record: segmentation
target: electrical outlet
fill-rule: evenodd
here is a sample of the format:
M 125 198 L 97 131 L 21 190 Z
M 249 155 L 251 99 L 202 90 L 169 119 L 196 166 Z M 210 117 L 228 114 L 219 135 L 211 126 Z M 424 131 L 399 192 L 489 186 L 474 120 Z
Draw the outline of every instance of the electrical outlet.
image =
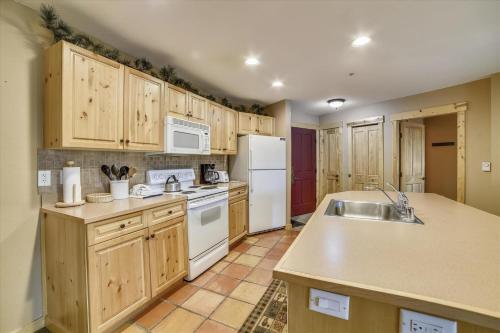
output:
M 38 173 L 38 186 L 40 187 L 44 187 L 51 186 L 51 171 L 49 170 L 39 170 Z
M 457 325 L 456 321 L 452 321 L 445 319 L 420 313 L 403 309 L 401 309 L 400 320 L 400 333 L 457 333 Z

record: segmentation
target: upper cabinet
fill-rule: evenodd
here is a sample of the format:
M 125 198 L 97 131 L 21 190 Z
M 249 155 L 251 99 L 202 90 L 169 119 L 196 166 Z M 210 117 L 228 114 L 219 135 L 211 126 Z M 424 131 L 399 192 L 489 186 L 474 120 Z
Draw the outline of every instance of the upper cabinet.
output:
M 121 64 L 69 43 L 62 41 L 45 50 L 44 69 L 44 144 L 46 148 L 67 148 L 119 150 L 124 149 L 147 151 L 163 151 L 163 122 L 162 101 L 163 82 L 150 76 L 125 67 Z
M 151 151 L 161 150 L 163 146 L 163 139 L 164 135 L 163 126 L 163 107 L 164 85 L 162 81 L 153 77 L 131 68 L 125 68 L 125 90 L 124 113 L 124 126 L 125 148 L 130 150 Z
M 238 113 L 238 134 L 244 135 L 247 134 L 272 135 L 274 135 L 274 118 L 272 117 L 265 116 L 247 113 Z
M 221 154 L 228 155 L 237 153 L 237 112 L 233 110 L 224 107 L 214 102 L 208 102 L 208 112 L 207 121 L 210 127 L 211 133 L 211 154 Z
M 225 137 L 227 152 L 229 154 L 237 154 L 237 136 L 238 114 L 235 110 L 227 109 L 225 111 L 225 128 L 224 133 L 225 131 Z
M 178 118 L 195 122 L 203 123 L 207 123 L 207 100 L 202 97 L 175 86 L 169 84 L 167 89 L 168 91 L 167 95 L 168 101 L 168 111 L 169 115 Z

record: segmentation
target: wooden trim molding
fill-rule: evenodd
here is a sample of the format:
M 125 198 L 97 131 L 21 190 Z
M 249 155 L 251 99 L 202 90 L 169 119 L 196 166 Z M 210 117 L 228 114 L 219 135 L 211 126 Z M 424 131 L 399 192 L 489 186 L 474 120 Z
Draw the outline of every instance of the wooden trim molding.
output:
M 325 129 L 342 128 L 343 126 L 343 121 L 337 121 L 335 122 L 323 124 L 320 124 L 319 127 L 321 129 Z
M 347 123 L 347 126 L 350 127 L 362 126 L 375 124 L 382 123 L 385 121 L 385 117 L 383 116 L 375 116 L 377 117 L 372 117 L 359 120 Z
M 422 109 L 421 110 L 398 113 L 391 116 L 392 128 L 392 168 L 392 177 L 393 185 L 399 189 L 400 182 L 399 178 L 400 170 L 400 147 L 399 145 L 400 121 L 405 120 L 430 117 L 456 113 L 457 115 L 457 201 L 465 204 L 465 196 L 466 154 L 465 150 L 466 146 L 466 112 L 468 109 L 468 102 L 459 102 L 450 104 Z
M 468 107 L 467 102 L 459 102 L 445 105 L 426 108 L 418 110 L 404 112 L 398 113 L 391 115 L 391 121 L 400 120 L 404 120 L 430 117 L 456 113 L 463 111 L 467 111 Z

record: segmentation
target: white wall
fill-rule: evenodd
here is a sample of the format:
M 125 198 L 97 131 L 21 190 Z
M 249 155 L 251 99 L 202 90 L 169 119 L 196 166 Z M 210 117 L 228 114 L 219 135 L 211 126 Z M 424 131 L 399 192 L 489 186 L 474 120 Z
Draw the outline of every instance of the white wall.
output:
M 42 29 L 36 12 L 11 0 L 1 0 L 0 6 L 0 171 L 0 332 L 13 332 L 30 325 L 34 321 L 42 316 L 41 268 L 39 226 L 38 214 L 40 205 L 40 197 L 37 191 L 36 181 L 37 159 L 37 148 L 41 142 L 42 88 L 42 46 L 46 32 Z
M 287 100 L 290 106 L 291 110 L 291 119 L 292 125 L 295 124 L 305 124 L 312 125 L 316 126 L 319 125 L 319 116 L 309 114 L 306 109 L 303 108 L 305 107 L 296 102 Z
M 351 109 L 338 111 L 328 115 L 320 116 L 320 124 L 324 124 L 343 120 L 345 128 L 347 122 L 363 119 L 369 117 L 384 115 L 386 117 L 384 125 L 384 181 L 392 181 L 392 129 L 390 121 L 390 114 L 459 102 L 468 102 L 469 109 L 466 113 L 466 195 L 465 199 L 466 203 L 475 207 L 495 214 L 500 215 L 500 207 L 497 202 L 500 195 L 500 182 L 494 182 L 500 172 L 500 167 L 493 167 L 491 173 L 481 172 L 481 161 L 490 161 L 492 157 L 492 150 L 495 145 L 494 137 L 490 135 L 491 128 L 499 125 L 492 125 L 491 99 L 499 92 L 493 92 L 492 88 L 499 90 L 490 84 L 492 79 L 488 78 L 451 87 L 415 95 Z M 344 130 L 343 146 L 344 150 L 344 169 L 348 169 L 347 140 L 347 130 Z

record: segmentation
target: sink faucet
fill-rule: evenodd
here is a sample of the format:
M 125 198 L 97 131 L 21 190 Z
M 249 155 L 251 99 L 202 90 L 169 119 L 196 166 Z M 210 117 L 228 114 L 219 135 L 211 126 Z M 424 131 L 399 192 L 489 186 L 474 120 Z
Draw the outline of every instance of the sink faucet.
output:
M 415 219 L 414 208 L 410 206 L 408 197 L 402 192 L 396 189 L 391 183 L 387 182 L 386 185 L 392 188 L 398 195 L 397 202 L 396 202 L 387 194 L 383 188 L 378 187 L 378 188 L 392 203 L 403 217 L 404 218 L 409 220 L 413 220 Z

